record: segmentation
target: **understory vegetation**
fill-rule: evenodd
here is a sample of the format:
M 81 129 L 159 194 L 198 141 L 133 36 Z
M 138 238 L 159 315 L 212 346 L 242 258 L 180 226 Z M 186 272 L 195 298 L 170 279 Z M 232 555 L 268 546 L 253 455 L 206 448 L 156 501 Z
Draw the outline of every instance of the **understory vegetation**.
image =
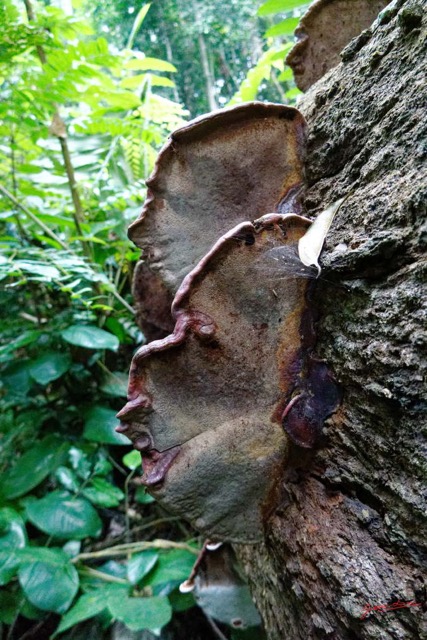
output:
M 202 542 L 187 524 L 165 512 L 137 482 L 142 473 L 140 456 L 125 437 L 115 432 L 117 412 L 125 402 L 129 360 L 144 338 L 135 323 L 131 292 L 132 272 L 141 252 L 127 239 L 126 228 L 138 215 L 145 197 L 145 183 L 161 145 L 172 130 L 209 109 L 261 98 L 291 104 L 299 93 L 283 61 L 304 2 L 296 0 L 269 0 L 258 8 L 252 0 L 232 0 L 224 11 L 220 2 L 168 0 L 142 5 L 112 0 L 60 2 L 5 0 L 0 9 L 0 246 L 1 381 L 0 492 L 0 619 L 5 639 L 90 636 L 75 634 L 76 625 L 91 619 L 93 637 L 103 637 L 112 624 L 123 624 L 131 631 L 149 630 L 156 635 L 173 624 L 173 617 L 196 605 L 191 594 L 181 595 L 177 586 L 187 578 Z M 261 637 L 229 629 L 224 631 L 230 638 Z

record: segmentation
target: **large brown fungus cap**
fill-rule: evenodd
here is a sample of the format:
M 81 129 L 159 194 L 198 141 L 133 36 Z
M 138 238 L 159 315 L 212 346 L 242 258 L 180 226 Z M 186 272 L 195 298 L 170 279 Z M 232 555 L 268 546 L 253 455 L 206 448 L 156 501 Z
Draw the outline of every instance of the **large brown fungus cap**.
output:
M 119 415 L 123 423 L 122 429 L 142 452 L 145 483 L 163 505 L 187 518 L 200 530 L 215 538 L 236 541 L 254 541 L 261 537 L 263 515 L 267 514 L 272 491 L 283 467 L 287 448 L 287 437 L 281 425 L 282 414 L 295 384 L 295 375 L 298 371 L 301 345 L 300 324 L 308 281 L 283 271 L 271 277 L 269 271 L 277 248 L 297 260 L 297 241 L 304 233 L 309 222 L 300 216 L 276 214 L 265 217 L 254 223 L 242 223 L 223 236 L 184 280 L 176 295 L 173 306 L 175 329 L 170 336 L 142 347 L 135 356 L 131 368 L 128 403 Z
M 134 292 L 141 325 L 148 338 L 158 337 L 158 330 L 172 329 L 163 310 L 168 307 L 182 280 L 223 233 L 239 222 L 255 219 L 270 211 L 276 211 L 297 192 L 302 180 L 305 125 L 303 117 L 296 109 L 282 105 L 254 102 L 202 116 L 174 132 L 160 153 L 153 174 L 147 182 L 148 190 L 147 199 L 140 217 L 129 228 L 129 237 L 143 250 L 144 266 L 138 266 L 137 278 L 144 280 L 145 286 L 134 286 Z
M 296 84 L 300 90 L 305 91 L 328 71 L 340 62 L 340 52 L 351 40 L 371 25 L 378 13 L 388 4 L 388 0 L 317 0 L 310 7 L 307 12 L 302 18 L 295 32 L 297 42 L 286 58 L 286 62 L 293 70 Z
M 148 343 L 135 354 L 130 371 L 128 401 L 119 415 L 122 422 L 118 430 L 128 435 L 142 455 L 144 473 L 142 481 L 164 506 L 184 517 L 210 538 L 251 543 L 261 538 L 263 523 L 275 507 L 276 491 L 287 458 L 289 439 L 301 447 L 312 447 L 324 419 L 336 405 L 335 393 L 325 393 L 330 381 L 324 365 L 310 358 L 313 344 L 306 305 L 307 279 L 298 276 L 310 274 L 310 265 L 316 264 L 324 233 L 311 244 L 315 251 L 303 251 L 298 244 L 311 221 L 297 215 L 302 179 L 305 123 L 298 110 L 279 105 L 253 103 L 203 117 L 174 133 L 162 151 L 149 185 L 148 199 L 141 218 L 131 226 L 130 237 L 143 248 L 144 258 L 134 284 L 147 326 L 163 335 L 170 326 L 170 334 Z M 170 314 L 167 305 L 173 299 Z

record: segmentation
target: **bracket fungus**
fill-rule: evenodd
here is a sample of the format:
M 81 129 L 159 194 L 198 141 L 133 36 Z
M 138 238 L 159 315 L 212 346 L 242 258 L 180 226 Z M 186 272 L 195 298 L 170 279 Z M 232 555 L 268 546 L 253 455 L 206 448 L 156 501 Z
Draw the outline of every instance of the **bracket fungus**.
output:
M 305 120 L 298 110 L 283 105 L 254 102 L 209 114 L 196 119 L 173 133 L 159 154 L 153 173 L 147 182 L 147 198 L 140 216 L 129 228 L 129 238 L 143 250 L 143 261 L 138 264 L 135 276 L 134 295 L 141 327 L 147 337 L 152 339 L 166 335 L 174 327 L 167 312 L 182 280 L 224 232 L 240 222 L 256 219 L 269 211 L 287 212 L 295 209 L 294 201 L 302 185 Z
M 189 577 L 179 588 L 182 593 L 193 592 L 197 603 L 209 617 L 235 628 L 244 629 L 261 625 L 261 619 L 253 603 L 248 586 L 240 570 L 235 554 L 231 545 L 222 545 L 212 550 L 210 543 L 205 543 Z
M 340 51 L 357 35 L 370 26 L 380 11 L 387 5 L 389 0 L 316 0 L 302 17 L 295 31 L 297 42 L 286 57 L 286 62 L 293 70 L 295 81 L 299 89 L 304 91 L 308 89 L 328 71 L 340 63 Z
M 188 519 L 197 529 L 215 540 L 254 542 L 262 537 L 263 523 L 275 507 L 275 492 L 285 466 L 291 441 L 308 448 L 314 445 L 325 418 L 337 407 L 338 393 L 324 363 L 317 361 L 313 354 L 314 339 L 308 293 L 312 281 L 306 277 L 316 263 L 328 225 L 321 217 L 318 234 L 310 220 L 294 213 L 284 213 L 291 199 L 295 207 L 294 188 L 299 188 L 302 178 L 300 135 L 304 129 L 302 117 L 293 115 L 299 134 L 289 130 L 288 109 L 275 107 L 273 120 L 255 104 L 258 122 L 253 123 L 253 105 L 223 112 L 225 133 L 221 136 L 221 115 L 215 114 L 214 139 L 210 128 L 198 130 L 196 148 L 203 149 L 203 134 L 211 141 L 203 152 L 195 153 L 193 139 L 166 163 L 166 176 L 160 175 L 161 160 L 158 165 L 156 179 L 157 196 L 150 199 L 156 218 L 137 240 L 156 243 L 155 230 L 160 234 L 161 259 L 155 276 L 176 292 L 171 307 L 172 333 L 140 348 L 133 358 L 129 379 L 128 402 L 118 415 L 122 422 L 118 430 L 130 437 L 142 456 L 144 473 L 141 481 L 164 506 Z M 260 155 L 262 162 L 251 159 L 252 172 L 259 163 L 264 169 L 258 184 L 262 196 L 255 196 L 256 188 L 247 186 L 248 173 L 235 174 L 235 192 L 241 195 L 253 190 L 250 200 L 244 198 L 244 207 L 232 206 L 229 219 L 221 187 L 225 177 L 208 179 L 208 169 L 204 170 L 202 183 L 195 186 L 189 176 L 196 171 L 198 154 L 206 167 L 220 165 L 224 146 L 230 140 L 246 141 L 237 134 L 240 127 L 247 132 L 246 123 L 239 120 L 246 108 L 249 115 L 249 140 L 257 139 L 252 156 Z M 314 249 L 305 251 L 306 267 L 299 257 L 298 244 L 310 226 Z M 264 204 L 277 212 L 261 216 L 253 222 L 238 220 L 246 213 L 257 213 Z M 219 207 L 221 224 L 226 228 L 232 219 L 232 228 L 216 238 L 218 223 L 211 221 L 215 205 Z M 268 173 L 267 156 L 271 150 L 282 159 L 281 172 L 274 165 Z M 182 200 L 172 210 L 170 194 L 184 184 Z M 243 166 L 248 166 L 246 147 L 239 147 Z M 275 139 L 281 131 L 284 155 L 277 152 L 280 145 Z M 262 126 L 266 127 L 266 149 L 262 145 Z M 185 128 L 194 132 L 204 120 Z M 290 157 L 297 157 L 296 166 L 289 168 Z M 279 114 L 283 114 L 287 125 L 281 127 Z M 280 269 L 271 267 L 280 256 Z M 292 138 L 295 149 L 291 152 L 288 134 Z M 225 191 L 231 199 L 231 182 Z M 171 230 L 176 234 L 174 251 Z M 195 244 L 197 227 L 200 246 Z M 185 178 L 180 182 L 179 166 Z M 154 269 L 154 262 L 148 260 L 149 268 Z M 160 191 L 165 196 L 160 207 Z M 178 287 L 177 276 L 184 274 Z M 203 202 L 208 203 L 202 216 Z M 166 154 L 176 154 L 170 147 Z M 190 204 L 194 197 L 198 206 Z

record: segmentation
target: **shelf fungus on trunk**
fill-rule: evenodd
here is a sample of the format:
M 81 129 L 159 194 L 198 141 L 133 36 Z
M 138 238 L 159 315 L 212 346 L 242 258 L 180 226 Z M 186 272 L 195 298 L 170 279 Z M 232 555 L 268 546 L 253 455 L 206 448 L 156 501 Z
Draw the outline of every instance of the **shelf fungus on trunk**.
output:
M 180 585 L 180 591 L 184 593 L 193 592 L 197 603 L 209 617 L 237 629 L 244 629 L 261 625 L 261 619 L 252 600 L 248 585 L 241 571 L 232 546 L 227 544 L 217 545 L 213 547 L 206 541 L 188 579 Z
M 311 446 L 325 416 L 322 395 L 312 398 L 312 388 L 332 383 L 321 362 L 317 367 L 311 358 L 312 336 L 302 334 L 306 313 L 306 292 L 310 281 L 285 267 L 279 274 L 269 276 L 269 264 L 276 248 L 289 255 L 289 265 L 297 262 L 297 244 L 310 222 L 301 216 L 272 214 L 251 223 L 241 223 L 223 236 L 185 278 L 175 297 L 172 307 L 175 328 L 171 335 L 142 347 L 135 355 L 131 366 L 128 403 L 119 414 L 122 424 L 119 429 L 131 438 L 142 455 L 144 472 L 143 481 L 152 493 L 164 506 L 190 520 L 200 531 L 218 540 L 254 542 L 261 537 L 263 519 L 274 505 L 274 491 L 286 462 L 288 447 L 287 431 L 301 446 Z M 334 409 L 327 400 L 326 415 Z
M 139 349 L 132 360 L 127 403 L 118 415 L 122 423 L 117 429 L 131 438 L 142 456 L 144 485 L 167 508 L 185 518 L 210 539 L 234 542 L 255 542 L 262 537 L 263 524 L 276 507 L 277 493 L 292 443 L 308 449 L 314 445 L 325 418 L 337 407 L 338 393 L 325 364 L 315 359 L 313 325 L 308 293 L 317 272 L 318 258 L 328 226 L 341 201 L 324 212 L 315 223 L 286 209 L 298 209 L 298 191 L 302 182 L 303 120 L 297 111 L 275 105 L 253 104 L 213 115 L 209 126 L 204 118 L 177 132 L 162 152 L 151 186 L 156 192 L 145 208 L 146 221 L 134 223 L 131 236 L 153 246 L 145 249 L 148 268 L 174 297 L 171 308 L 172 333 Z M 260 216 L 253 222 L 240 220 L 248 214 L 254 217 L 270 209 L 276 212 Z M 200 161 L 202 178 L 196 177 Z M 271 153 L 270 172 L 266 164 Z
M 286 62 L 293 70 L 295 81 L 299 89 L 304 91 L 308 89 L 328 71 L 340 63 L 340 52 L 350 41 L 370 26 L 380 11 L 388 4 L 390 0 L 316 0 L 302 17 L 295 31 L 297 42 L 287 56 Z
M 241 221 L 256 219 L 268 211 L 295 211 L 295 202 L 302 184 L 305 131 L 305 120 L 298 110 L 283 105 L 253 102 L 200 117 L 174 132 L 159 154 L 153 174 L 147 182 L 147 198 L 140 216 L 129 228 L 129 238 L 143 250 L 143 261 L 138 263 L 134 283 L 134 296 L 138 314 L 138 322 L 149 340 L 167 335 L 174 328 L 168 310 L 182 280 L 223 233 Z

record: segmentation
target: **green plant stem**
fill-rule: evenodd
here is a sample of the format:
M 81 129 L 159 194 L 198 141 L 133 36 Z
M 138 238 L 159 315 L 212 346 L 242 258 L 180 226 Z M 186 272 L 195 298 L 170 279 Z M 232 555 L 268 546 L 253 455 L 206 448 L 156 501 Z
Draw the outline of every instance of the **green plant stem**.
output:
M 79 573 L 82 575 L 94 577 L 102 580 L 107 582 L 126 585 L 129 586 L 128 581 L 122 578 L 116 577 L 97 570 L 90 567 L 83 567 L 79 569 Z
M 73 217 L 76 229 L 79 236 L 83 236 L 81 225 L 84 220 L 84 214 L 81 202 L 70 153 L 66 137 L 65 124 L 61 116 L 57 105 L 54 105 L 53 123 L 54 121 L 57 128 L 61 128 L 61 133 L 52 133 L 59 140 L 69 187 L 74 207 L 73 212 Z M 24 0 L 29 23 L 35 22 L 35 14 L 30 0 Z M 92 259 L 92 247 L 84 241 L 80 241 L 84 254 L 90 259 Z M 37 46 L 37 52 L 42 65 L 46 64 L 47 58 L 44 50 L 42 46 Z
M 175 542 L 167 540 L 158 539 L 153 541 L 144 541 L 114 546 L 110 548 L 94 552 L 83 553 L 79 554 L 72 559 L 73 564 L 84 560 L 108 557 L 112 557 L 125 556 L 129 554 L 133 554 L 148 549 L 180 549 L 185 550 L 197 556 L 199 552 L 198 550 L 185 543 Z
M 63 249 L 69 250 L 69 247 L 50 229 L 29 210 L 26 206 L 22 204 L 4 187 L 0 183 L 0 192 L 6 197 L 17 207 L 22 211 L 36 224 L 51 238 L 60 245 Z
M 125 539 L 127 543 L 130 543 L 130 525 L 129 510 L 130 506 L 129 501 L 129 484 L 132 478 L 135 474 L 137 469 L 135 467 L 128 475 L 126 479 L 124 484 L 125 492 Z
M 113 288 L 111 291 L 112 295 L 133 315 L 137 314 L 136 313 L 135 309 L 119 294 L 117 290 Z

